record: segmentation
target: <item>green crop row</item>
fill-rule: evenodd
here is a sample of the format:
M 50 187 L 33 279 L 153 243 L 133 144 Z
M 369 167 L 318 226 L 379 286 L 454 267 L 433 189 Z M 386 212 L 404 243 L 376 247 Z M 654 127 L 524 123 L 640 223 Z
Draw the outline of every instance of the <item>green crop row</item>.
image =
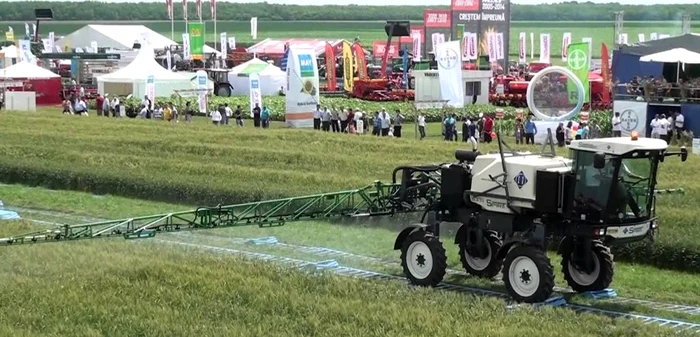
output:
M 418 112 L 411 103 L 399 102 L 379 102 L 345 98 L 331 97 L 322 97 L 320 104 L 324 107 L 351 108 L 356 111 L 362 111 L 372 114 L 385 108 L 392 116 L 399 109 L 406 117 L 408 122 L 414 122 Z M 511 107 L 498 107 L 490 105 L 469 105 L 462 109 L 446 108 L 421 110 L 427 122 L 441 122 L 446 114 L 455 114 L 459 117 L 471 116 L 475 117 L 482 113 L 495 115 L 497 109 L 504 109 L 504 119 L 498 123 L 503 131 L 509 132 L 513 130 L 518 109 Z M 233 109 L 239 105 L 244 112 L 246 119 L 250 116 L 246 112 L 250 109 L 248 96 L 235 96 L 233 97 L 212 97 L 208 100 L 212 109 L 226 103 Z M 285 98 L 281 96 L 264 96 L 262 104 L 270 109 L 272 121 L 285 121 Z M 611 127 L 611 111 L 597 111 L 589 114 L 589 123 L 599 126 L 604 133 L 610 133 Z M 177 106 L 183 107 L 188 100 L 192 107 L 199 113 L 196 98 L 176 98 L 171 101 Z M 137 111 L 142 101 L 135 99 L 125 101 L 127 112 Z M 526 109 L 520 109 L 525 116 L 530 111 Z M 573 119 L 578 119 L 577 115 Z
M 378 179 L 388 181 L 395 166 L 445 162 L 454 159 L 454 149 L 462 147 L 461 143 L 406 139 L 393 139 L 322 133 L 310 130 L 234 128 L 213 127 L 204 117 L 195 117 L 194 123 L 170 123 L 141 120 L 67 116 L 39 113 L 15 114 L 0 111 L 0 133 L 4 135 L 0 148 L 0 181 L 56 189 L 66 189 L 194 205 L 232 204 L 273 198 L 296 196 L 363 187 Z M 694 176 L 700 158 L 693 156 L 684 164 L 676 158 L 669 158 L 661 165 L 658 180 L 662 188 L 685 187 L 686 195 L 660 195 L 657 205 L 661 223 L 661 238 L 652 248 L 643 245 L 615 247 L 616 258 L 670 268 L 700 271 L 700 234 L 696 228 L 700 214 L 691 211 L 700 201 L 700 184 L 688 178 Z M 497 150 L 493 143 L 479 148 L 484 152 Z

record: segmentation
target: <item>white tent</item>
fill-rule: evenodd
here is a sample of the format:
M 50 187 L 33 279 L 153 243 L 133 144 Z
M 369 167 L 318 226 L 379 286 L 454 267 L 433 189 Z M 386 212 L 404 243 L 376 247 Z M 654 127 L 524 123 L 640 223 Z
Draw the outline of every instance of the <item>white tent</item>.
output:
M 59 78 L 61 76 L 49 70 L 28 62 L 19 62 L 0 71 L 0 78 L 44 79 L 53 78 Z
M 260 89 L 262 95 L 276 95 L 282 87 L 286 86 L 286 73 L 278 67 L 257 58 L 254 58 L 231 69 L 228 74 L 229 83 L 233 86 L 233 90 L 232 95 L 249 95 L 249 75 L 255 73 L 259 75 L 260 79 Z
M 163 48 L 179 44 L 172 40 L 142 25 L 87 25 L 74 32 L 58 40 L 55 45 L 63 47 L 68 45 L 72 48 L 81 47 L 89 47 L 94 40 L 99 47 L 107 47 L 117 49 L 131 49 L 136 41 L 144 39 L 154 48 Z M 220 55 L 220 52 L 210 47 L 205 45 L 204 50 L 205 54 L 213 54 Z
M 0 68 L 6 67 L 14 64 L 20 61 L 19 56 L 18 48 L 14 45 L 10 45 L 5 47 L 0 50 L 0 53 L 2 53 L 2 59 L 0 59 Z
M 109 93 L 113 95 L 126 95 L 131 94 L 136 97 L 142 96 L 145 92 L 146 81 L 149 76 L 154 76 L 157 97 L 171 96 L 177 90 L 194 89 L 191 83 L 191 79 L 187 75 L 169 71 L 161 66 L 154 58 L 153 48 L 143 45 L 139 52 L 132 62 L 125 67 L 120 69 L 115 72 L 97 77 L 98 89 L 98 93 L 102 94 Z
M 675 48 L 670 50 L 643 56 L 639 60 L 645 62 L 676 63 L 687 64 L 700 64 L 700 53 L 693 52 L 688 50 L 684 48 Z

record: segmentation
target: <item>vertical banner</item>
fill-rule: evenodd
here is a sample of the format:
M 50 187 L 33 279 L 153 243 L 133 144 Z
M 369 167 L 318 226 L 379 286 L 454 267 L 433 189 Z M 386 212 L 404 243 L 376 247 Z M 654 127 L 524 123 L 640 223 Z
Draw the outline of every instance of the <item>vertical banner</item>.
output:
M 651 34 L 650 32 L 650 40 L 652 40 L 653 41 L 658 39 L 658 36 L 656 32 L 652 32 Z
M 489 62 L 492 64 L 497 63 L 497 37 L 495 33 L 490 33 L 492 34 L 489 34 L 487 39 L 488 49 Z
M 534 60 L 535 48 L 535 35 L 532 31 L 530 34 L 530 55 L 530 59 L 533 60 Z
M 542 63 L 550 63 L 550 59 L 551 43 L 550 34 L 547 34 L 544 33 L 540 34 L 540 57 L 539 62 Z
M 601 46 L 601 77 L 603 78 L 603 82 L 606 90 L 603 91 L 603 102 L 606 104 L 610 103 L 611 93 L 612 87 L 612 83 L 610 71 L 611 71 L 609 61 L 609 55 L 607 47 L 604 43 Z
M 442 34 L 447 37 L 450 37 L 452 32 L 452 25 L 451 10 L 447 9 L 426 9 L 424 12 L 424 26 L 425 30 L 424 35 L 426 39 L 422 53 L 427 59 L 429 54 L 435 52 L 435 43 L 428 43 L 427 39 L 431 37 L 431 41 L 438 43 L 433 36 L 439 36 L 437 34 Z
M 352 50 L 351 46 L 348 41 L 343 41 L 342 46 L 343 71 L 344 89 L 345 91 L 352 92 L 354 83 L 354 59 Z
M 408 51 L 406 46 L 404 46 L 403 49 L 402 61 L 403 73 L 404 88 L 409 90 L 408 70 Z
M 451 0 L 452 20 L 452 29 L 454 33 L 457 29 L 456 26 L 461 24 L 465 25 L 464 30 L 470 32 L 475 32 L 477 35 L 478 55 L 487 55 L 489 51 L 489 35 L 493 33 L 495 34 L 503 34 L 503 57 L 498 59 L 498 48 L 496 48 L 496 56 L 500 67 L 506 69 L 509 62 L 510 38 L 510 0 Z M 498 35 L 497 36 L 496 41 L 499 41 Z
M 32 55 L 30 41 L 25 39 L 21 39 L 23 40 L 19 40 L 19 54 L 20 61 L 28 62 L 32 62 L 33 58 L 33 53 Z
M 336 91 L 337 89 L 336 66 L 336 62 L 335 49 L 331 44 L 327 42 L 325 48 L 326 73 L 327 85 L 327 90 L 332 91 Z
M 562 43 L 561 56 L 563 62 L 567 62 L 568 50 L 568 46 L 571 44 L 572 40 L 572 34 L 569 32 L 565 32 L 563 35 L 562 39 Z
M 204 23 L 198 22 L 192 22 L 188 24 L 189 39 L 190 57 L 194 60 L 204 60 L 205 31 Z
M 55 33 L 53 32 L 49 32 L 48 38 L 49 42 L 49 52 L 54 52 L 55 50 Z
M 166 56 L 167 68 L 170 72 L 172 69 L 172 57 L 170 49 L 169 48 L 166 52 Z
M 228 45 L 231 50 L 237 49 L 236 48 L 236 38 L 234 37 L 228 37 Z
M 352 47 L 354 54 L 354 58 L 355 62 L 354 65 L 356 70 L 358 74 L 358 79 L 365 80 L 369 79 L 367 68 L 367 63 L 364 50 L 359 42 L 355 42 Z
M 206 115 L 207 111 L 208 100 L 207 89 L 208 77 L 207 72 L 203 70 L 196 71 L 196 80 L 198 92 L 198 106 L 199 112 Z
M 191 60 L 191 53 L 189 35 L 188 33 L 184 33 L 183 35 L 182 33 L 183 49 L 183 59 L 186 60 Z
M 221 34 L 220 32 L 220 41 L 221 47 L 220 45 L 221 50 L 220 50 L 223 55 L 224 60 L 225 60 L 227 55 L 228 55 L 227 40 L 227 34 L 226 32 L 222 32 Z
M 200 22 L 202 21 L 202 0 L 196 0 L 196 10 L 197 16 Z
M 51 47 L 50 49 L 49 39 L 42 39 L 43 49 L 42 53 L 48 53 L 52 52 Z
M 476 33 L 470 33 L 468 37 L 468 59 L 471 60 L 477 60 L 478 58 L 478 34 Z
M 575 43 L 568 46 L 568 53 L 569 57 L 567 61 L 567 68 L 573 72 L 584 86 L 585 100 L 584 102 L 590 102 L 590 91 L 588 78 L 590 61 L 589 44 L 581 42 L 583 43 Z M 567 80 L 567 89 L 569 101 L 570 104 L 576 104 L 578 101 L 578 88 L 571 78 Z
M 251 35 L 252 39 L 255 40 L 257 39 L 258 29 L 258 19 L 257 17 L 253 17 L 250 19 L 250 23 Z
M 519 37 L 519 56 L 518 63 L 523 64 L 527 63 L 527 44 L 526 40 L 527 40 L 525 32 L 520 32 Z
M 249 102 L 250 106 L 249 109 L 251 117 L 253 117 L 253 108 L 257 105 L 260 107 L 261 111 L 263 106 L 260 85 L 260 78 L 258 73 L 250 73 L 249 76 Z
M 463 35 L 461 44 L 462 52 L 462 56 L 463 60 L 468 61 L 466 60 L 471 60 L 469 52 L 469 49 L 470 37 L 472 33 L 466 31 Z
M 155 88 L 155 79 L 153 75 L 149 75 L 146 80 L 145 92 L 145 96 L 151 101 L 151 103 L 148 109 L 154 109 L 155 95 L 156 97 Z
M 438 65 L 438 73 L 440 80 L 440 85 L 441 99 L 448 101 L 447 105 L 457 108 L 464 108 L 464 98 L 465 94 L 464 87 L 464 82 L 462 78 L 462 64 L 459 41 L 450 41 L 438 45 L 436 58 Z
M 98 43 L 95 41 L 91 41 L 91 48 L 90 46 L 92 53 L 98 53 Z
M 10 41 L 14 41 L 14 32 L 12 27 L 10 26 L 8 26 L 8 30 L 5 34 L 6 38 L 6 40 Z
M 639 33 L 638 36 L 638 42 L 642 43 L 645 42 L 645 34 L 643 33 Z
M 420 33 L 416 33 L 412 34 L 412 43 L 413 51 L 412 49 L 413 57 L 413 61 L 418 63 L 421 59 L 422 55 L 422 32 L 418 32 Z
M 187 27 L 188 13 L 188 9 L 187 0 L 182 0 L 183 14 L 183 19 L 185 22 L 185 23 Z
M 287 67 L 287 73 L 288 91 L 286 95 L 286 111 L 285 115 L 286 125 L 290 127 L 309 127 L 313 126 L 313 113 L 320 101 L 318 86 L 319 84 L 318 69 L 316 59 L 316 51 L 312 48 L 297 48 L 290 45 Z
M 629 44 L 628 43 L 628 34 L 626 33 L 622 33 L 624 34 L 620 34 L 618 38 L 618 44 L 623 45 Z
M 613 105 L 613 113 L 620 113 L 621 127 L 621 133 L 623 137 L 627 137 L 631 135 L 631 133 L 635 131 L 640 135 L 645 135 L 647 122 L 647 102 L 631 101 L 615 101 Z
M 501 61 L 505 59 L 506 55 L 503 54 L 505 54 L 504 47 L 505 44 L 504 39 L 504 33 L 496 33 L 496 44 L 497 60 Z
M 589 44 L 589 48 L 588 55 L 593 55 L 593 42 L 592 37 L 584 37 L 583 39 L 582 37 L 582 42 L 587 43 Z M 589 68 L 593 68 L 593 62 L 592 57 L 588 59 L 590 59 Z
M 466 48 L 464 48 L 464 43 L 465 25 L 463 24 L 458 24 L 457 27 L 456 31 L 451 40 L 456 40 L 460 42 L 460 51 L 462 51 Z M 464 55 L 463 51 L 461 55 Z

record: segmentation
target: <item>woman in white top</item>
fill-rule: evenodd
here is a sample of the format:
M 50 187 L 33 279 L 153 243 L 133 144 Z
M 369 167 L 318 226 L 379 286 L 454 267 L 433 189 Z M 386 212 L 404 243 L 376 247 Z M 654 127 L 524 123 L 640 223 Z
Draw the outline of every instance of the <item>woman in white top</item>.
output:
M 356 133 L 359 134 L 363 134 L 364 132 L 364 127 L 363 112 L 358 110 L 354 115 L 354 119 L 356 127 Z
M 219 125 L 222 119 L 222 116 L 218 109 L 212 109 L 211 114 L 211 119 L 213 124 L 215 125 Z

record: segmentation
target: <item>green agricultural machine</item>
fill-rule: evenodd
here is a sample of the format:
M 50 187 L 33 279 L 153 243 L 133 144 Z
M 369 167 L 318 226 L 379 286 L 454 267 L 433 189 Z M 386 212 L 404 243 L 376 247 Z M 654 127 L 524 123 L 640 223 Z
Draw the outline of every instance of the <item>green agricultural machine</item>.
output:
M 411 284 L 423 286 L 439 286 L 446 273 L 446 255 L 440 238 L 440 224 L 448 222 L 461 224 L 455 239 L 462 264 L 468 273 L 478 277 L 491 278 L 502 272 L 507 292 L 518 302 L 532 303 L 546 301 L 553 292 L 554 280 L 553 269 L 545 252 L 548 241 L 555 237 L 563 238 L 557 252 L 563 256 L 562 269 L 569 287 L 578 292 L 601 290 L 608 287 L 613 277 L 613 259 L 609 247 L 613 244 L 625 244 L 653 236 L 658 226 L 655 210 L 655 185 L 659 163 L 669 156 L 680 156 L 684 162 L 688 154 L 684 147 L 678 152 L 668 152 L 665 141 L 645 138 L 610 138 L 572 141 L 570 158 L 555 156 L 549 131 L 550 153 L 521 153 L 513 151 L 498 137 L 499 152 L 490 154 L 459 150 L 454 154 L 458 162 L 421 166 L 402 166 L 394 169 L 392 183 L 377 182 L 361 189 L 225 206 L 203 207 L 188 211 L 74 225 L 66 225 L 0 239 L 0 245 L 8 246 L 116 237 L 129 239 L 150 238 L 161 232 L 191 231 L 253 225 L 263 227 L 281 226 L 291 221 L 348 217 L 383 216 L 404 213 L 422 214 L 420 223 L 408 226 L 398 234 L 393 248 L 400 251 L 403 270 Z

